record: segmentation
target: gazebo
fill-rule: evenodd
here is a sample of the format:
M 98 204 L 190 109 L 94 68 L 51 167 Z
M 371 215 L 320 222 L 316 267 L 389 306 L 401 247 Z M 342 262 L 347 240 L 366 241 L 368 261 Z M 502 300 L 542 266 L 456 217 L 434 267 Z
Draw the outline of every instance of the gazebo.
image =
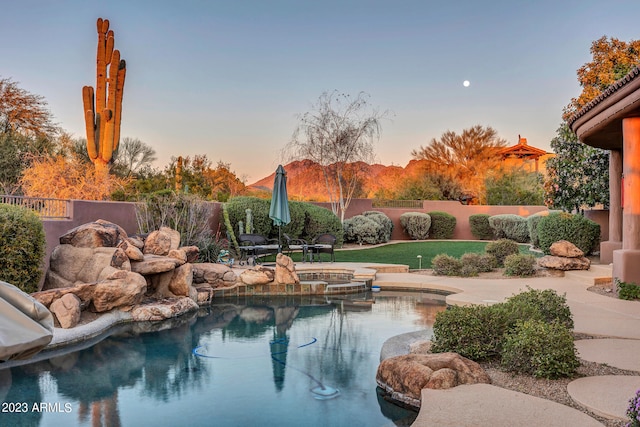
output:
M 527 139 L 518 135 L 518 143 L 515 145 L 503 148 L 497 152 L 504 161 L 523 165 L 524 166 L 533 162 L 534 168 L 529 167 L 528 169 L 532 172 L 539 172 L 540 167 L 539 163 L 540 159 L 551 154 L 541 149 L 528 145 Z
M 625 282 L 640 284 L 640 67 L 635 67 L 624 77 L 615 83 L 570 118 L 569 125 L 577 135 L 580 141 L 594 147 L 609 150 L 610 156 L 609 176 L 610 182 L 609 240 L 601 243 L 601 262 L 613 262 L 613 277 Z

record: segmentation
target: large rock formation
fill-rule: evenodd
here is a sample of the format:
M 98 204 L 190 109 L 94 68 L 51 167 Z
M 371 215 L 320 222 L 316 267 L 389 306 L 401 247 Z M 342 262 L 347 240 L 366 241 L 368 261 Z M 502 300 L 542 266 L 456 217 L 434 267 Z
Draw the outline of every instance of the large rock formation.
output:
M 300 280 L 295 270 L 295 266 L 293 260 L 289 257 L 280 253 L 276 257 L 276 265 L 274 279 L 274 283 L 287 284 L 293 284 L 300 283 Z
M 583 255 L 585 253 L 572 243 L 566 240 L 562 240 L 552 244 L 550 247 L 550 255 L 542 257 L 537 260 L 538 265 L 545 268 L 564 271 L 575 270 L 589 270 L 591 261 Z
M 379 386 L 391 395 L 392 399 L 396 400 L 415 407 L 420 407 L 421 392 L 423 388 L 440 389 L 445 389 L 464 384 L 491 383 L 490 378 L 478 363 L 463 357 L 456 353 L 437 353 L 433 354 L 409 354 L 388 358 L 381 362 L 377 370 L 376 381 Z

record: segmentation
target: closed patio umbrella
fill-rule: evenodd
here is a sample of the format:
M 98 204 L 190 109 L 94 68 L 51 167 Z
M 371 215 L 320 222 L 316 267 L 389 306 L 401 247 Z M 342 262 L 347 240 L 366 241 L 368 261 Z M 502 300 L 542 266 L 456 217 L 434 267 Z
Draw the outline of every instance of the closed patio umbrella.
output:
M 279 230 L 278 251 L 282 253 L 281 234 L 281 227 L 291 222 L 286 183 L 286 173 L 282 165 L 279 165 L 276 171 L 275 176 L 269 213 L 269 217 L 273 220 L 274 225 L 277 225 Z

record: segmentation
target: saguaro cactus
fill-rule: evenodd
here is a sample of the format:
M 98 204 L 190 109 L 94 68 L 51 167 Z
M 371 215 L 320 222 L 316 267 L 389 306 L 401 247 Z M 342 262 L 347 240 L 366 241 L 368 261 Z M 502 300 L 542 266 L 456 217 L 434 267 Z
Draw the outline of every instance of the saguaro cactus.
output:
M 95 97 L 93 86 L 83 86 L 83 100 L 85 116 L 87 143 L 87 152 L 97 171 L 106 175 L 113 153 L 118 147 L 120 132 L 123 91 L 126 72 L 126 62 L 120 58 L 120 50 L 114 50 L 114 32 L 109 30 L 109 21 L 100 17 L 97 21 L 98 44 L 97 49 L 97 64 Z

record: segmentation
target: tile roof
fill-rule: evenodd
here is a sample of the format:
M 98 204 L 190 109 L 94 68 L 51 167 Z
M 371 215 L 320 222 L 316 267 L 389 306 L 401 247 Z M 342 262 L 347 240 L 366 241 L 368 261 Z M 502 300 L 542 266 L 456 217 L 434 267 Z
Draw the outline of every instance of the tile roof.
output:
M 636 66 L 625 76 L 614 83 L 605 90 L 602 93 L 592 100 L 577 112 L 569 118 L 568 123 L 570 127 L 581 117 L 588 113 L 592 109 L 636 78 L 640 79 L 640 66 Z

